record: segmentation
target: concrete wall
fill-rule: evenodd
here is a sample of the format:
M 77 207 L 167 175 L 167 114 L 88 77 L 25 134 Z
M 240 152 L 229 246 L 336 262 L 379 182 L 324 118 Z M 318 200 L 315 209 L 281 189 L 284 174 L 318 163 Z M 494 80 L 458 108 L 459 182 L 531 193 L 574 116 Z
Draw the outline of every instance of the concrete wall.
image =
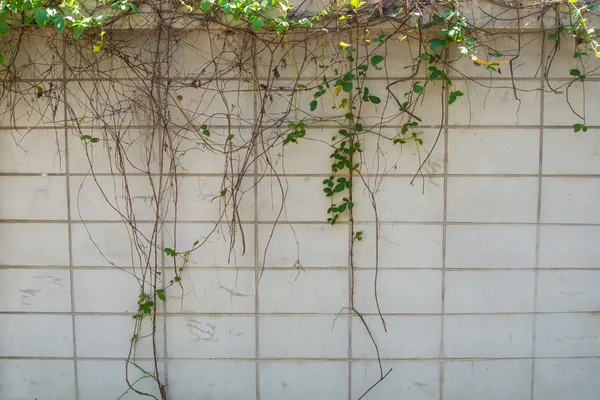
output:
M 546 83 L 537 67 L 547 59 L 542 50 L 543 33 L 536 33 L 515 64 L 516 86 L 533 91 L 519 93 L 520 102 L 514 99 L 507 67 L 493 79 L 466 61 L 461 64 L 475 80 L 469 81 L 453 70 L 454 89 L 465 92 L 460 105 L 446 106 L 441 136 L 422 175 L 410 184 L 420 159 L 431 149 L 440 125 L 439 84 L 419 110 L 426 123 L 423 149 L 365 142 L 363 171 L 376 193 L 381 224 L 379 299 L 388 328 L 385 334 L 376 312 L 373 293 L 375 219 L 364 188 L 355 187 L 355 222 L 366 238 L 354 245 L 355 299 L 377 341 L 388 378 L 369 394 L 367 399 L 438 400 L 594 400 L 600 398 L 600 290 L 600 156 L 600 82 L 590 79 L 569 89 L 576 111 L 586 111 L 588 132 L 573 133 L 572 123 L 580 122 L 566 105 L 564 95 L 539 90 L 566 84 L 576 61 L 565 44 Z M 322 400 L 355 399 L 379 378 L 376 353 L 358 317 L 348 313 L 350 283 L 349 248 L 352 239 L 346 221 L 333 227 L 325 223 L 328 201 L 321 193 L 321 182 L 330 172 L 328 141 L 334 130 L 315 128 L 297 145 L 271 151 L 287 187 L 286 220 L 278 225 L 265 258 L 264 251 L 280 202 L 275 175 L 258 167 L 249 176 L 241 211 L 246 249 L 243 255 L 239 239 L 232 259 L 228 257 L 227 223 L 189 262 L 183 274 L 184 294 L 172 287 L 159 318 L 160 361 L 171 399 L 203 399 Z M 117 399 L 126 389 L 123 372 L 137 306 L 137 282 L 129 273 L 136 264 L 126 229 L 95 188 L 79 137 L 63 119 L 64 104 L 59 102 L 57 118 L 45 97 L 37 100 L 33 88 L 22 103 L 3 115 L 0 146 L 0 399 L 31 399 Z M 179 246 L 183 248 L 206 236 L 220 210 L 212 199 L 219 194 L 223 162 L 191 141 L 180 159 Z M 55 80 L 70 104 L 77 104 L 84 76 L 69 77 L 74 58 L 50 71 L 30 67 L 30 86 Z M 98 178 L 118 204 L 122 180 L 110 174 L 104 139 L 93 151 Z M 141 231 L 150 223 L 147 176 L 130 174 Z M 185 80 L 203 55 L 182 51 L 176 61 Z M 399 44 L 389 43 L 388 58 L 397 72 L 409 61 Z M 194 108 L 197 88 L 176 89 L 185 107 Z M 129 151 L 134 164 L 145 160 L 134 139 Z M 150 350 L 142 344 L 138 353 L 139 365 L 149 365 Z M 161 242 L 168 247 L 173 233 L 168 221 Z M 85 132 L 95 132 L 93 119 L 87 114 Z M 26 51 L 46 54 L 33 43 Z M 165 282 L 172 274 L 164 268 Z M 510 48 L 515 38 L 505 38 Z M 151 391 L 151 381 L 141 385 Z M 488 90 L 489 83 L 502 89 Z

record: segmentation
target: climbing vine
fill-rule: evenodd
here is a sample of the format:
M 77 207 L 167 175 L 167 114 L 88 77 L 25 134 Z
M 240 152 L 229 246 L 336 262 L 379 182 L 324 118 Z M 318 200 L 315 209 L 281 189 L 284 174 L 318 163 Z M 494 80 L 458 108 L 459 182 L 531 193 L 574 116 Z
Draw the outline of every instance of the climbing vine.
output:
M 465 8 L 477 9 L 475 3 L 394 1 L 332 1 L 316 8 L 310 3 L 295 5 L 285 0 L 111 1 L 98 8 L 77 1 L 5 0 L 0 2 L 0 34 L 5 38 L 0 48 L 1 80 L 0 102 L 7 105 L 3 120 L 15 133 L 26 135 L 36 123 L 42 124 L 47 114 L 81 143 L 80 150 L 90 166 L 86 178 L 126 226 L 136 258 L 134 274 L 140 285 L 126 372 L 129 390 L 151 398 L 167 400 L 168 391 L 158 364 L 157 318 L 174 292 L 183 294 L 186 268 L 194 257 L 221 235 L 228 236 L 228 262 L 232 262 L 249 247 L 242 209 L 244 196 L 268 176 L 282 198 L 262 254 L 267 255 L 277 225 L 287 224 L 296 236 L 285 212 L 288 183 L 277 162 L 278 153 L 283 159 L 306 140 L 325 142 L 329 149 L 330 171 L 321 178 L 322 194 L 328 201 L 325 223 L 350 225 L 350 304 L 343 309 L 359 319 L 371 339 L 379 365 L 379 377 L 360 399 L 392 372 L 383 370 L 379 349 L 369 324 L 354 302 L 354 249 L 367 235 L 354 227 L 357 185 L 363 186 L 375 219 L 375 277 L 373 294 L 381 322 L 386 330 L 385 313 L 379 307 L 377 285 L 379 262 L 379 220 L 376 198 L 378 187 L 388 171 L 366 168 L 366 141 L 388 142 L 400 153 L 408 146 L 419 154 L 412 181 L 421 176 L 444 130 L 447 107 L 469 107 L 468 94 L 454 87 L 453 73 L 464 58 L 495 77 L 508 67 L 515 101 L 524 90 L 515 83 L 513 69 L 522 47 L 518 39 L 516 53 L 505 54 L 480 39 L 493 33 L 467 16 Z M 587 58 L 600 57 L 600 36 L 592 26 L 596 8 L 594 3 L 559 1 L 520 6 L 502 2 L 494 5 L 516 12 L 517 37 L 527 26 L 552 10 L 557 18 L 553 27 L 540 26 L 546 40 L 554 43 L 541 72 L 546 79 L 561 41 L 574 41 L 577 67 L 568 71 L 571 81 L 560 87 L 539 90 L 567 94 L 565 101 L 574 112 L 573 132 L 587 132 L 586 116 L 571 106 L 568 89 L 598 75 L 596 66 L 586 69 Z M 197 148 L 221 161 L 220 184 L 210 203 L 218 204 L 210 229 L 190 245 L 178 235 L 180 192 L 188 160 Z M 61 62 L 68 67 L 62 76 L 26 77 L 31 63 L 42 63 L 38 58 L 23 62 L 23 42 L 42 31 L 51 56 L 48 67 Z M 130 174 L 138 174 L 147 180 L 150 213 L 140 212 Z M 152 341 L 154 369 L 143 369 L 136 360 L 136 346 L 142 340 Z M 131 368 L 156 382 L 157 392 L 144 391 L 128 376 Z M 16 115 L 21 99 L 28 99 L 39 120 L 22 122 Z M 204 60 L 189 71 L 176 62 L 189 49 L 194 54 L 205 54 Z M 397 55 L 387 50 L 405 43 L 408 64 L 400 66 L 389 60 Z M 437 135 L 428 138 L 423 113 L 435 115 Z M 423 101 L 430 96 L 440 96 L 441 108 L 423 110 Z M 110 161 L 109 171 L 99 171 L 96 159 L 105 151 Z M 143 143 L 143 162 L 134 159 L 129 150 L 135 144 Z M 150 338 L 140 334 L 144 322 L 151 324 Z M 334 136 L 314 138 L 311 133 L 325 130 Z M 149 29 L 152 34 L 134 35 L 137 28 Z M 116 185 L 123 188 L 120 197 L 110 193 Z M 199 31 L 203 35 L 197 43 L 188 38 Z M 302 271 L 301 258 L 293 265 Z M 267 265 L 264 256 L 259 277 Z M 164 266 L 169 266 L 170 279 L 166 277 Z M 106 186 L 106 175 L 115 180 Z

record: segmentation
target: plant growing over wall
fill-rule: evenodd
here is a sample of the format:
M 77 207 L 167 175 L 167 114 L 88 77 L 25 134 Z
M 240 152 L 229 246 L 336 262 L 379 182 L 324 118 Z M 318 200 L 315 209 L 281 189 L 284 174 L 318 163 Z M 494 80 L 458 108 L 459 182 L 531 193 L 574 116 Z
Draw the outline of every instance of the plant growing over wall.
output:
M 132 392 L 157 399 L 167 400 L 168 392 L 158 365 L 157 320 L 172 292 L 183 291 L 183 275 L 192 256 L 209 245 L 214 237 L 225 232 L 229 238 L 229 260 L 246 251 L 246 233 L 240 211 L 249 178 L 255 188 L 265 176 L 272 177 L 274 190 L 281 193 L 281 203 L 263 252 L 267 254 L 277 224 L 290 223 L 285 216 L 287 185 L 273 153 L 288 154 L 324 126 L 335 134 L 323 139 L 329 146 L 330 172 L 321 178 L 322 192 L 313 194 L 328 198 L 326 223 L 350 225 L 350 255 L 367 235 L 354 226 L 357 186 L 363 187 L 375 221 L 375 241 L 373 294 L 383 328 L 387 326 L 378 300 L 379 220 L 376 197 L 379 186 L 389 171 L 369 168 L 365 151 L 381 154 L 380 143 L 390 143 L 399 153 L 408 147 L 420 154 L 412 182 L 423 175 L 432 151 L 445 132 L 448 107 L 469 107 L 468 94 L 455 87 L 454 75 L 463 59 L 497 77 L 508 68 L 515 101 L 524 90 L 515 83 L 513 68 L 521 50 L 521 34 L 517 34 L 517 51 L 507 55 L 481 39 L 483 30 L 467 18 L 462 8 L 476 4 L 377 1 L 372 4 L 356 0 L 329 2 L 317 9 L 296 6 L 288 1 L 214 0 L 163 2 L 116 0 L 95 11 L 81 2 L 0 1 L 0 34 L 7 38 L 2 48 L 3 80 L 0 99 L 14 109 L 15 97 L 23 98 L 34 92 L 34 108 L 51 109 L 51 118 L 78 137 L 90 167 L 88 177 L 128 228 L 136 259 L 134 273 L 140 284 L 125 378 Z M 182 160 L 190 150 L 189 144 L 223 159 L 222 183 L 212 201 L 219 204 L 218 216 L 210 221 L 212 229 L 186 249 L 178 235 Z M 545 35 L 554 47 L 543 65 L 546 78 L 559 42 L 569 38 L 577 44 L 573 56 L 579 66 L 568 71 L 572 79 L 562 87 L 547 89 L 556 93 L 596 76 L 597 67 L 585 70 L 585 59 L 599 57 L 599 36 L 589 22 L 596 8 L 594 3 L 550 2 L 532 6 L 501 5 L 508 10 L 531 11 L 528 21 L 553 9 L 559 22 Z M 46 43 L 52 54 L 72 68 L 50 84 L 21 79 L 20 47 L 34 28 L 50 28 L 60 34 L 65 46 L 49 34 Z M 368 390 L 355 397 L 362 398 L 391 373 L 383 368 L 377 342 L 361 310 L 354 304 L 354 260 L 350 257 L 349 313 L 360 320 L 372 341 L 379 364 L 379 377 Z M 130 180 L 131 171 L 146 179 L 152 218 L 140 212 Z M 177 71 L 177 52 L 191 49 L 211 55 L 194 71 Z M 152 341 L 154 370 L 144 370 L 136 361 L 136 345 L 142 340 Z M 405 43 L 413 61 L 408 65 L 395 65 L 388 47 Z M 98 152 L 108 152 L 112 185 L 106 185 L 95 162 Z M 129 375 L 129 369 L 141 370 L 145 378 L 155 381 L 157 392 L 142 391 Z M 122 33 L 113 27 L 134 27 L 138 20 L 150 25 L 151 33 L 141 37 Z M 209 43 L 186 43 L 187 31 L 200 28 L 211 39 Z M 143 142 L 145 162 L 136 164 L 128 152 L 130 145 Z M 437 134 L 428 138 L 424 132 L 424 114 L 435 115 Z M 587 132 L 585 115 L 572 108 L 576 117 L 574 132 Z M 440 99 L 439 109 L 423 109 L 422 103 L 433 96 Z M 90 86 L 84 79 L 71 83 L 70 75 L 88 75 Z M 160 239 L 167 227 L 173 243 L 166 244 Z M 110 195 L 113 186 L 122 187 L 122 198 Z M 121 71 L 107 73 L 106 64 L 120 65 Z M 146 323 L 151 326 L 149 338 L 139 334 Z M 246 94 L 251 98 L 251 111 L 243 108 Z M 24 127 L 10 116 L 15 132 Z M 82 101 L 79 105 L 68 101 L 67 94 Z M 367 145 L 372 139 L 378 143 L 375 151 Z M 565 12 L 570 18 L 568 23 L 562 23 Z M 521 18 L 516 19 L 518 29 L 523 27 Z M 149 232 L 142 228 L 143 223 L 150 225 Z M 302 270 L 300 258 L 294 266 Z

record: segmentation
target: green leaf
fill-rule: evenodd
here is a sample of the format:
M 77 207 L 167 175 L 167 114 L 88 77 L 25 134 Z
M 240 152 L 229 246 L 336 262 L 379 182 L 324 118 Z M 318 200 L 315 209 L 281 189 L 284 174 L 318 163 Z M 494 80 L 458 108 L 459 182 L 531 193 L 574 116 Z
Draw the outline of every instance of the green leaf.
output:
M 384 57 L 380 55 L 376 55 L 371 58 L 371 64 L 374 66 L 376 66 L 384 60 Z
M 353 85 L 351 82 L 343 82 L 342 87 L 343 91 L 349 93 L 352 91 Z
M 434 38 L 429 41 L 430 47 L 432 51 L 436 50 L 438 48 L 443 46 L 443 43 L 441 39 L 439 38 Z
M 94 137 L 90 139 L 90 142 L 93 143 L 97 143 L 101 140 L 99 139 L 100 138 Z
M 64 31 L 65 25 L 65 21 L 63 16 L 59 14 L 56 14 L 54 18 L 54 24 L 57 31 L 57 32 L 61 33 Z
M 576 69 L 571 69 L 570 71 L 570 75 L 574 76 L 575 77 L 579 77 L 581 74 L 580 70 Z
M 381 103 L 381 99 L 379 97 L 375 96 L 369 96 L 369 100 L 374 104 L 379 104 Z
M 264 20 L 261 18 L 257 18 L 253 20 L 252 24 L 252 28 L 257 32 L 262 28 L 264 24 Z
M 82 35 L 84 29 L 83 26 L 79 25 L 75 27 L 73 31 L 73 37 L 76 39 Z
M 4 22 L 6 21 L 0 20 L 0 35 L 5 36 L 8 34 L 10 28 L 8 24 L 8 23 Z
M 310 102 L 310 111 L 315 111 L 317 107 L 318 103 L 317 100 L 314 100 Z
M 34 9 L 33 13 L 36 22 L 39 27 L 44 27 L 46 24 L 48 20 L 48 14 L 46 8 L 41 7 Z
M 208 0 L 202 0 L 200 7 L 204 12 L 208 12 L 210 9 L 212 5 L 210 1 Z
M 361 124 L 357 124 L 359 123 L 355 124 L 355 128 L 358 133 L 359 131 L 359 133 L 363 131 L 363 125 Z

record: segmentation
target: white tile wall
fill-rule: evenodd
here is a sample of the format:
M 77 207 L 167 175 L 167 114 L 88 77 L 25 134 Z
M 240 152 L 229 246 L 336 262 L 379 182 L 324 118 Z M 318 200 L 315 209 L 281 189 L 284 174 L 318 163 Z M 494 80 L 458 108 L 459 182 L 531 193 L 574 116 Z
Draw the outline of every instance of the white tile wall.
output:
M 481 225 L 449 225 L 446 229 L 446 268 L 534 268 L 536 260 L 536 227 L 532 225 L 511 225 L 489 224 Z
M 52 400 L 71 400 L 76 399 L 75 391 L 74 366 L 72 360 L 42 360 L 20 359 L 0 359 L 0 386 L 3 398 L 10 399 L 27 399 L 42 398 Z
M 446 357 L 451 358 L 506 358 L 527 357 L 531 355 L 532 350 L 533 316 L 529 315 L 452 315 L 445 318 L 444 329 L 444 352 Z
M 445 276 L 445 310 L 450 313 L 487 313 L 510 312 L 534 312 L 534 298 L 535 274 L 532 270 L 490 270 L 488 271 L 455 271 L 447 272 Z
M 383 367 L 384 374 L 391 370 L 391 375 L 374 388 L 365 398 L 388 400 L 393 400 L 399 398 L 414 400 L 439 400 L 439 390 L 440 364 L 436 362 L 419 361 L 421 362 L 394 361 L 392 362 L 384 362 Z M 352 398 L 359 396 L 363 393 L 376 381 L 381 377 L 378 363 L 360 361 L 353 364 L 352 373 Z
M 344 362 L 264 362 L 260 364 L 260 372 L 261 378 L 260 395 L 261 399 L 275 400 L 282 399 L 299 400 L 308 398 L 339 400 L 348 398 L 348 364 Z
M 69 271 L 65 269 L 13 269 L 0 269 L 0 302 L 4 311 L 13 312 L 25 311 L 34 312 L 70 312 L 71 308 L 70 283 Z
M 477 361 L 463 361 L 445 362 L 444 367 L 443 399 L 452 400 L 478 400 L 482 399 L 499 400 L 511 399 L 518 400 L 526 400 L 531 398 L 531 362 L 526 360 Z
M 560 400 L 569 398 L 576 392 L 579 400 L 591 400 L 597 398 L 597 394 L 600 389 L 598 380 L 594 378 L 600 373 L 600 363 L 598 359 L 540 359 L 535 361 L 536 369 L 534 384 L 535 395 L 534 400 L 546 399 L 551 400 Z
M 452 222 L 535 222 L 537 213 L 537 178 L 514 177 L 453 177 L 448 179 L 447 207 L 448 220 Z
M 73 357 L 73 330 L 71 317 L 67 315 L 37 315 L 34 319 L 25 314 L 1 314 L 0 323 L 4 328 L 4 332 L 0 339 L 0 355 L 18 357 Z
M 218 68 L 234 80 L 207 83 L 209 89 L 224 84 L 234 128 L 211 127 L 211 139 L 223 144 L 230 132 L 241 152 L 230 155 L 212 153 L 191 128 L 178 129 L 176 137 L 179 198 L 176 233 L 172 197 L 164 198 L 166 223 L 159 227 L 159 245 L 183 251 L 209 237 L 204 247 L 188 257 L 181 284 L 168 288 L 166 304 L 159 304 L 156 337 L 161 370 L 171 399 L 258 400 L 355 400 L 379 378 L 380 370 L 370 332 L 376 341 L 387 378 L 364 398 L 374 400 L 594 400 L 599 399 L 600 275 L 600 118 L 596 78 L 572 85 L 568 92 L 574 108 L 585 115 L 589 131 L 573 133 L 571 125 L 579 121 L 564 104 L 564 96 L 536 90 L 544 86 L 538 64 L 548 56 L 539 52 L 543 34 L 525 34 L 522 51 L 513 63 L 519 101 L 514 96 L 507 65 L 494 75 L 464 59 L 460 68 L 476 79 L 470 80 L 452 70 L 453 88 L 466 94 L 446 109 L 447 123 L 441 120 L 441 84 L 428 84 L 427 95 L 414 111 L 421 117 L 424 145 L 394 145 L 365 134 L 357 161 L 378 202 L 379 228 L 363 179 L 354 179 L 354 231 L 345 216 L 333 228 L 326 221 L 330 200 L 322 195 L 322 180 L 331 174 L 331 139 L 338 131 L 330 125 L 310 127 L 300 143 L 260 149 L 270 158 L 258 160 L 241 183 L 240 224 L 231 224 L 231 208 L 218 199 L 226 160 L 236 169 L 256 150 L 247 145 L 253 131 L 252 93 L 239 78 L 234 51 L 248 51 L 246 43 L 224 36 L 182 31 L 180 46 L 173 48 L 171 122 L 186 125 L 177 107 L 207 109 L 197 124 L 222 106 L 213 92 L 188 85 L 202 70 L 212 74 L 211 53 L 217 46 L 233 50 L 217 60 Z M 10 113 L 0 115 L 0 327 L 0 400 L 114 400 L 126 391 L 124 373 L 138 299 L 140 268 L 152 247 L 147 244 L 143 255 L 131 251 L 131 234 L 99 194 L 90 172 L 90 159 L 107 196 L 124 211 L 122 180 L 116 159 L 106 156 L 119 142 L 126 151 L 125 171 L 132 192 L 140 243 L 147 243 L 156 204 L 151 204 L 148 171 L 156 176 L 159 171 L 158 132 L 144 117 L 142 95 L 134 81 L 123 80 L 114 91 L 106 83 L 70 80 L 66 87 L 71 106 L 85 118 L 83 132 L 103 139 L 87 148 L 77 132 L 62 123 L 63 104 L 56 110 L 35 96 L 33 81 L 17 82 L 24 94 L 12 115 L 20 128 L 11 130 Z M 86 63 L 100 61 L 101 69 L 87 73 L 131 79 L 133 71 L 119 59 L 90 53 L 69 56 L 67 76 L 79 76 Z M 406 77 L 415 42 L 387 40 L 389 76 Z M 573 61 L 566 40 L 560 49 L 548 81 L 554 88 L 564 84 Z M 283 86 L 290 86 L 303 54 L 275 53 Z M 147 60 L 155 37 L 124 36 L 133 60 Z M 136 350 L 137 364 L 152 371 L 149 324 L 145 323 Z M 481 55 L 491 48 L 516 57 L 514 34 L 497 39 L 481 38 Z M 397 113 L 396 109 L 370 105 L 363 110 L 365 126 Z M 106 132 L 85 108 L 92 98 L 95 109 L 116 124 L 139 123 Z M 23 71 L 31 79 L 61 78 L 64 65 L 46 71 L 29 64 Z M 319 60 L 339 66 L 319 45 L 332 37 L 324 35 L 307 46 Z M 159 286 L 174 278 L 173 260 L 159 258 Z M 26 53 L 51 60 L 52 54 L 36 46 L 55 37 L 35 37 Z M 273 113 L 291 106 L 288 92 L 280 91 L 268 108 Z M 375 128 L 381 135 L 395 136 L 399 120 Z M 324 98 L 314 115 L 339 115 Z M 366 84 L 375 91 L 386 86 L 383 72 Z M 135 386 L 156 395 L 156 386 L 146 377 Z M 300 113 L 305 110 L 312 93 L 299 94 Z M 267 75 L 268 57 L 259 59 L 258 74 Z M 404 82 L 391 88 L 401 97 L 411 82 Z M 377 296 L 386 326 L 378 315 L 374 289 L 377 268 Z M 350 264 L 352 235 L 361 230 L 364 240 L 354 242 Z M 131 93 L 139 100 L 133 110 L 118 109 L 131 104 Z M 323 74 L 314 61 L 304 71 Z M 414 181 L 418 166 L 429 153 L 430 157 Z M 131 379 L 141 378 L 138 368 L 132 367 Z M 350 306 L 363 315 L 368 330 Z M 287 197 L 281 215 L 282 189 Z M 130 391 L 123 399 L 139 398 Z

